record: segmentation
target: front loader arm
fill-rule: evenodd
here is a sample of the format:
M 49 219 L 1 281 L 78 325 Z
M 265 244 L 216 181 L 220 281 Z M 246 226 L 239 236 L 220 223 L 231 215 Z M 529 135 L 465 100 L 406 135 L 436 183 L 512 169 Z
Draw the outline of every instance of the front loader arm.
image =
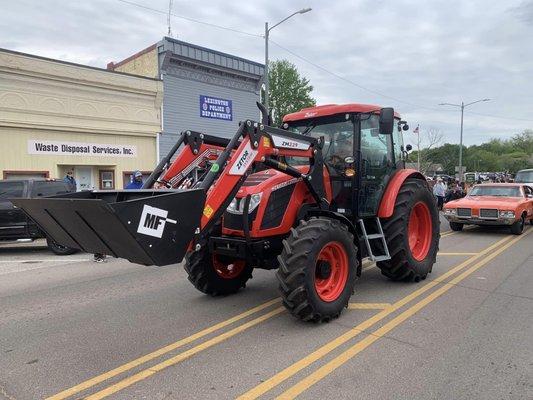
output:
M 193 131 L 186 131 L 181 133 L 180 137 L 168 154 L 164 157 L 144 184 L 142 188 L 146 189 L 154 187 L 179 188 L 186 188 L 197 182 L 189 182 L 186 179 L 192 172 L 205 165 L 210 161 L 215 161 L 219 155 L 227 145 L 229 141 L 228 139 L 216 137 Z M 170 160 L 179 149 L 179 151 L 174 161 Z
M 207 194 L 206 200 L 200 223 L 200 239 L 208 234 L 212 225 L 217 222 L 255 165 L 262 164 L 293 176 L 301 177 L 308 187 L 320 207 L 327 204 L 323 179 L 322 140 L 296 134 L 283 130 L 267 126 L 248 120 L 242 123 L 237 132 L 212 166 L 210 171 L 199 186 L 205 190 Z M 310 168 L 306 174 L 278 160 L 282 156 L 295 156 L 309 159 Z M 236 151 L 232 150 L 242 136 L 242 140 Z

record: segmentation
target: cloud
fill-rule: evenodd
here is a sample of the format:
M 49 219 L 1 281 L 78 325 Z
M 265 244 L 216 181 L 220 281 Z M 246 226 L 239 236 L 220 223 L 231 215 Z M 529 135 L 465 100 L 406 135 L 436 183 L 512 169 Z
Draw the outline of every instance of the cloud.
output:
M 225 2 L 206 0 L 199 2 L 174 1 L 173 13 L 255 34 L 251 36 L 224 30 L 173 17 L 172 29 L 179 39 L 262 62 L 264 55 L 264 22 L 276 23 L 295 10 L 311 6 L 313 11 L 293 18 L 271 31 L 272 40 L 295 53 L 357 84 L 388 96 L 380 96 L 332 76 L 271 43 L 271 59 L 288 58 L 314 85 L 314 95 L 320 103 L 360 102 L 394 106 L 412 126 L 439 127 L 451 143 L 458 141 L 459 120 L 457 110 L 437 106 L 442 102 L 461 103 L 489 97 L 492 101 L 471 106 L 465 115 L 465 144 L 471 144 L 497 137 L 505 138 L 533 126 L 533 95 L 533 54 L 530 43 L 533 36 L 533 1 L 487 2 L 481 0 L 465 1 L 411 1 L 339 0 L 332 2 L 313 0 L 295 0 L 288 3 L 263 0 Z M 102 67 L 110 61 L 118 61 L 158 41 L 167 32 L 166 15 L 113 0 L 73 1 L 48 0 L 42 1 L 19 0 L 3 7 L 0 17 L 0 47 Z M 165 11 L 169 5 L 167 0 L 132 0 L 150 8 Z

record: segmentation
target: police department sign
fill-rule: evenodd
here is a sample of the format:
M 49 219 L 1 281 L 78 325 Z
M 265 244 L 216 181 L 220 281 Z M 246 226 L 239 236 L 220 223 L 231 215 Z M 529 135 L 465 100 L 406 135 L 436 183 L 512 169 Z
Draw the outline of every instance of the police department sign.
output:
M 223 99 L 209 96 L 200 95 L 199 99 L 200 101 L 200 117 L 206 118 L 219 119 L 229 121 L 233 121 L 233 115 L 232 100 Z

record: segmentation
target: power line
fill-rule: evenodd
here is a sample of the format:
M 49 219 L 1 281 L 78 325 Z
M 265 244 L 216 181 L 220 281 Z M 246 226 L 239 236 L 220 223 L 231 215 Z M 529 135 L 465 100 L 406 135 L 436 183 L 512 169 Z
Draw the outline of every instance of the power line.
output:
M 332 71 L 300 55 L 289 49 L 270 39 L 270 42 L 297 58 L 309 64 L 322 71 L 354 86 L 360 89 L 379 96 L 385 98 L 420 109 L 422 109 L 439 112 L 445 111 L 450 112 L 454 111 L 434 108 L 414 103 L 397 98 L 364 86 Z M 233 28 L 207 22 L 181 15 L 175 14 L 169 11 L 164 11 L 131 1 L 127 0 L 116 0 L 122 3 L 145 9 L 154 12 L 165 15 L 172 16 L 177 18 L 211 27 L 228 31 L 253 37 L 264 37 L 262 35 L 244 31 Z M 508 117 L 470 112 L 468 113 L 490 118 L 528 122 L 533 122 L 533 120 L 521 118 Z
M 196 23 L 208 26 L 229 31 L 254 37 L 262 37 L 261 35 L 248 32 L 232 28 L 203 21 L 180 15 L 146 6 L 141 4 L 126 0 L 116 0 L 120 2 L 148 10 L 154 12 L 161 14 L 168 15 L 185 20 Z
M 426 109 L 434 111 L 443 111 L 441 110 L 419 105 L 396 98 L 366 87 L 336 73 L 329 70 L 298 54 L 274 41 L 270 40 L 275 45 L 296 57 L 313 66 L 337 78 L 355 86 L 363 90 L 376 95 L 405 104 L 420 108 Z
M 292 55 L 301 60 L 339 79 L 355 86 L 370 93 L 392 100 L 418 108 L 439 112 L 445 111 L 446 112 L 454 112 L 454 110 L 439 109 L 421 105 L 396 98 L 366 87 L 338 74 L 300 55 L 289 49 L 270 39 L 270 42 Z M 533 120 L 521 118 L 507 117 L 495 115 L 484 114 L 468 111 L 468 113 L 491 118 L 529 122 L 533 122 Z

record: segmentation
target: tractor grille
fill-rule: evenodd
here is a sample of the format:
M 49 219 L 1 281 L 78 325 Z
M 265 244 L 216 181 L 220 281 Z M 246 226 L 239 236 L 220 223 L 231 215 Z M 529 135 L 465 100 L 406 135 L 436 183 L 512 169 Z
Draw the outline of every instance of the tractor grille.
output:
M 498 210 L 496 209 L 482 209 L 484 208 L 480 209 L 480 217 L 483 218 L 497 219 L 498 217 Z
M 458 208 L 457 211 L 457 216 L 460 217 L 471 217 L 471 209 L 469 208 Z
M 235 230 L 244 231 L 243 218 L 243 214 L 237 214 L 231 213 L 226 211 L 223 216 L 223 227 L 229 229 Z M 257 214 L 257 207 L 253 212 L 249 214 L 248 223 L 250 230 L 255 219 Z
M 295 187 L 295 184 L 291 184 L 272 192 L 269 198 L 261 225 L 261 229 L 267 229 L 276 227 L 280 225 L 286 210 Z

